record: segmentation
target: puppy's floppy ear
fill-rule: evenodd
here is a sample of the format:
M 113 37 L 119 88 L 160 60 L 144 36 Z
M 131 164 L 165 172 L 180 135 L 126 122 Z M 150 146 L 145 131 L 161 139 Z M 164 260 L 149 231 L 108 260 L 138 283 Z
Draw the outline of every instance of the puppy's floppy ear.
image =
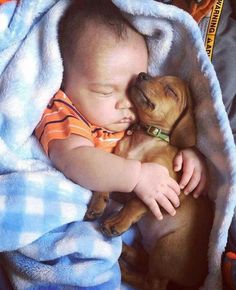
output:
M 170 144 L 179 148 L 185 148 L 194 146 L 196 143 L 196 129 L 195 122 L 193 114 L 193 108 L 192 101 L 189 89 L 187 87 L 187 93 L 186 108 L 185 108 L 183 113 L 175 125 L 171 133 L 170 138 Z

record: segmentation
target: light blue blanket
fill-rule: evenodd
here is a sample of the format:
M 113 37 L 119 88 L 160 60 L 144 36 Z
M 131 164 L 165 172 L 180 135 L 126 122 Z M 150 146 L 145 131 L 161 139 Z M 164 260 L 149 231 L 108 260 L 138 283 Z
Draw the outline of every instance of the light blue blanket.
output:
M 63 68 L 57 41 L 57 24 L 70 0 L 20 0 L 16 6 L 14 1 L 0 6 L 0 183 L 0 251 L 4 252 L 4 261 L 14 287 L 20 289 L 120 289 L 120 274 L 117 262 L 121 248 L 121 238 L 108 239 L 102 236 L 97 229 L 97 224 L 82 221 L 91 192 L 71 182 L 53 168 L 32 133 L 50 99 L 60 86 Z M 188 81 L 194 94 L 196 106 L 195 110 L 198 130 L 198 148 L 207 156 L 210 173 L 210 196 L 216 203 L 215 218 L 209 246 L 209 272 L 203 290 L 222 290 L 220 266 L 221 256 L 226 244 L 229 226 L 232 219 L 236 202 L 236 160 L 235 145 L 223 103 L 219 84 L 214 70 L 205 52 L 199 28 L 190 15 L 175 7 L 148 0 L 132 0 L 128 1 L 112 0 L 124 12 L 124 16 L 146 37 L 150 53 L 149 70 L 150 74 L 167 74 L 178 75 Z

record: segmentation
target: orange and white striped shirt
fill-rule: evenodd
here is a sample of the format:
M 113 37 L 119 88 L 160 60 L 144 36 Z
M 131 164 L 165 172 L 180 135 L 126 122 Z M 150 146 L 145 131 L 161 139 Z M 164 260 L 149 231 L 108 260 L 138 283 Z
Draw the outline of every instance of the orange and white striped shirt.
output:
M 63 91 L 59 90 L 52 99 L 45 110 L 41 119 L 35 130 L 35 135 L 39 140 L 45 151 L 48 155 L 48 145 L 50 141 L 57 139 L 66 139 L 72 134 L 78 135 L 86 138 L 90 140 L 94 145 L 94 146 L 102 149 L 108 152 L 112 152 L 117 143 L 124 135 L 126 131 L 118 132 L 112 132 L 100 127 L 95 126 L 89 123 L 77 109 Z

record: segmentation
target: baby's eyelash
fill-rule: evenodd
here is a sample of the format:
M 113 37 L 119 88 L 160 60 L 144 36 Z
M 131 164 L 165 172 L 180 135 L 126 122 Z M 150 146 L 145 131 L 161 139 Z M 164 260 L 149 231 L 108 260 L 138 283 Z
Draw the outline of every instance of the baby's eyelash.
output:
M 104 93 L 104 92 L 100 94 L 107 95 L 111 95 L 112 93 L 113 92 L 108 92 Z
M 92 92 L 96 94 L 94 95 L 98 98 L 109 98 L 113 96 L 113 92 L 105 92 L 97 91 L 93 90 Z
M 97 91 L 93 90 L 92 92 L 106 96 L 110 95 L 114 92 L 105 92 Z

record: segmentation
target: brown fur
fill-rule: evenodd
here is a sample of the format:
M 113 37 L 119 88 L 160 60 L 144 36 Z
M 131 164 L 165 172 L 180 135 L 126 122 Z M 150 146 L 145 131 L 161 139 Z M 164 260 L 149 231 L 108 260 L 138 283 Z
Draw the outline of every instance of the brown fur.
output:
M 170 281 L 182 286 L 196 289 L 202 284 L 207 272 L 207 255 L 209 236 L 212 225 L 213 213 L 211 204 L 207 198 L 202 197 L 195 199 L 190 195 L 180 194 L 180 205 L 175 216 L 173 217 L 164 213 L 164 219 L 160 222 L 152 215 L 142 201 L 134 195 L 127 201 L 121 211 L 106 220 L 102 226 L 102 231 L 109 236 L 116 236 L 121 234 L 137 221 L 143 238 L 144 245 L 149 254 L 148 271 L 144 274 L 145 278 L 130 271 L 124 265 L 124 259 L 129 263 L 136 264 L 140 251 L 131 255 L 127 254 L 127 246 L 123 251 L 123 259 L 121 265 L 123 279 L 141 289 L 150 289 L 166 290 Z M 152 125 L 170 133 L 170 143 L 148 135 L 144 130 L 135 130 L 131 136 L 126 136 L 118 145 L 115 153 L 125 158 L 137 159 L 143 162 L 156 162 L 168 168 L 170 175 L 178 181 L 180 177 L 173 170 L 173 160 L 180 148 L 194 147 L 196 140 L 196 132 L 194 122 L 191 97 L 187 85 L 180 78 L 168 76 L 152 78 L 142 72 L 137 79 L 136 83 L 131 92 L 131 98 L 136 108 L 140 123 L 147 125 Z M 89 219 L 101 215 L 107 203 L 102 201 L 101 211 L 91 205 L 86 215 Z M 96 193 L 94 204 L 108 198 L 108 193 Z

